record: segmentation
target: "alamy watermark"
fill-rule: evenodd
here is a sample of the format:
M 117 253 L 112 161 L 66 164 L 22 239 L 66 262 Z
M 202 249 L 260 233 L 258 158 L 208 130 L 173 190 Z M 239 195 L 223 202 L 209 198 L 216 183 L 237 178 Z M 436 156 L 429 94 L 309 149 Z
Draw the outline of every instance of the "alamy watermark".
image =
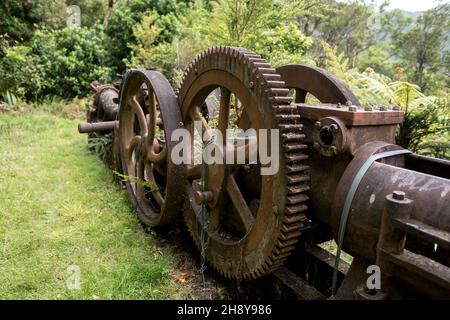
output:
M 79 6 L 75 5 L 71 5 L 66 8 L 67 19 L 66 17 L 66 24 L 68 28 L 80 28 L 81 26 L 81 10 Z
M 80 290 L 81 288 L 81 271 L 79 266 L 77 265 L 69 265 L 66 270 L 69 275 L 67 279 L 66 280 L 66 285 L 69 290 Z
M 377 265 L 369 265 L 366 270 L 366 273 L 370 275 L 369 276 L 366 281 L 366 285 L 367 289 L 372 290 L 380 290 L 381 288 L 381 270 L 379 266 Z
M 172 162 L 177 165 L 182 164 L 195 165 L 203 162 L 207 165 L 220 164 L 254 164 L 259 163 L 261 166 L 261 175 L 273 175 L 277 173 L 279 169 L 279 129 L 260 129 L 257 131 L 251 128 L 245 131 L 241 129 L 226 129 L 226 137 L 223 137 L 223 133 L 217 129 L 210 129 L 204 130 L 202 137 L 197 139 L 193 137 L 190 131 L 184 128 L 180 128 L 173 131 L 171 137 L 171 141 L 177 143 L 172 150 L 170 157 Z M 202 132 L 202 121 L 194 121 L 194 127 L 197 132 Z

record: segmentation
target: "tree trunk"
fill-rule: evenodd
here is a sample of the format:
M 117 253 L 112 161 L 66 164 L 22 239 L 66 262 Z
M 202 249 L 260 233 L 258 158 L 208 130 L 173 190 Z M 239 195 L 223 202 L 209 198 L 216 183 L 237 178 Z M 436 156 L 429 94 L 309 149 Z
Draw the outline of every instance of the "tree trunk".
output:
M 106 10 L 103 25 L 105 30 L 108 27 L 109 19 L 112 12 L 112 10 L 114 6 L 114 0 L 109 0 L 108 2 L 108 6 Z

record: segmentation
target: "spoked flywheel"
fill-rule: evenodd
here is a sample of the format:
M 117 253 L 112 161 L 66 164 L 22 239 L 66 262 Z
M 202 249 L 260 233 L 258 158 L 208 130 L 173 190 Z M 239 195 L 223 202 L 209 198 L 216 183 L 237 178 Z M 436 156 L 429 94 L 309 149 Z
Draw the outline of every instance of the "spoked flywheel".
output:
M 199 164 L 194 162 L 187 167 L 187 189 L 189 201 L 184 215 L 189 231 L 211 265 L 226 277 L 237 279 L 254 279 L 270 272 L 281 265 L 291 252 L 307 220 L 305 215 L 309 177 L 306 173 L 307 167 L 303 162 L 308 157 L 301 152 L 307 147 L 301 142 L 304 137 L 295 107 L 290 105 L 292 100 L 275 70 L 260 56 L 245 49 L 229 47 L 216 47 L 203 52 L 188 66 L 178 95 L 185 127 L 191 132 L 194 146 L 207 149 L 210 141 L 222 137 L 218 143 L 223 145 L 226 154 L 245 150 L 245 163 L 239 164 L 229 163 Z M 276 141 L 271 142 L 271 150 L 277 150 L 273 142 L 279 146 L 277 157 L 280 165 L 274 173 L 261 175 L 261 169 L 267 167 L 267 163 L 262 160 L 259 154 L 252 159 L 252 144 L 258 144 L 265 134 L 261 129 L 278 129 L 279 135 Z M 212 92 L 219 92 L 218 102 L 219 110 L 217 117 L 205 116 L 202 107 Z M 244 130 L 253 129 L 254 135 L 245 136 L 243 143 L 239 145 L 241 135 L 226 135 L 227 131 L 238 132 Z M 208 134 L 210 128 L 214 128 L 223 135 Z M 206 132 L 204 139 L 199 142 L 195 138 L 196 132 L 200 137 Z
M 131 69 L 126 74 L 121 89 L 119 120 L 121 161 L 125 181 L 130 198 L 141 221 L 147 226 L 155 226 L 167 223 L 179 212 L 184 200 L 183 193 L 184 170 L 182 166 L 177 166 L 172 163 L 169 156 L 174 145 L 170 138 L 171 133 L 178 128 L 182 127 L 181 116 L 175 93 L 166 78 L 160 72 Z

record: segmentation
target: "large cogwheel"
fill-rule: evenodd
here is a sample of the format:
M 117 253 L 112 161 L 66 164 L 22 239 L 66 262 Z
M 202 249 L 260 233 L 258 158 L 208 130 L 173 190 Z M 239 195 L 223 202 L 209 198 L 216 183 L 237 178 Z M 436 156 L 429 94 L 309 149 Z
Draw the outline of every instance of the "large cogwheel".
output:
M 187 167 L 188 182 L 187 189 L 189 202 L 184 211 L 184 217 L 191 235 L 209 263 L 225 277 L 235 279 L 255 279 L 272 271 L 283 264 L 292 251 L 307 221 L 305 214 L 307 210 L 305 192 L 309 190 L 309 177 L 306 172 L 308 168 L 304 163 L 307 156 L 302 152 L 306 147 L 298 114 L 287 89 L 279 74 L 260 56 L 246 49 L 231 47 L 216 47 L 199 54 L 186 70 L 178 96 L 184 124 L 194 137 L 196 131 L 206 132 L 213 127 L 220 131 L 225 138 L 227 129 L 239 130 L 255 129 L 256 135 L 228 137 L 233 152 L 240 148 L 245 149 L 245 164 L 192 164 Z M 267 166 L 258 155 L 252 162 L 251 146 L 267 136 L 260 129 L 278 129 L 279 169 L 273 175 L 260 175 L 261 168 Z M 217 98 L 218 114 L 216 118 L 206 115 L 203 107 L 207 98 L 211 101 L 211 94 Z M 195 121 L 200 121 L 201 125 L 194 125 Z M 275 146 L 270 145 L 272 150 L 276 150 Z M 224 139 L 218 143 L 226 144 Z M 238 143 L 244 139 L 244 145 Z

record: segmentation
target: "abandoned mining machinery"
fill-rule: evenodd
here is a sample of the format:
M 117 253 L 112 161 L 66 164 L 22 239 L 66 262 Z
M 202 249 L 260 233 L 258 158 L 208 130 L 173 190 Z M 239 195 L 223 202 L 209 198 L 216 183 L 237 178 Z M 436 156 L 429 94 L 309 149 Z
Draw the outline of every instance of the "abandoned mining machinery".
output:
M 170 223 L 181 214 L 195 243 L 210 266 L 224 277 L 241 281 L 284 281 L 291 290 L 296 284 L 299 298 L 365 299 L 369 300 L 415 298 L 448 299 L 450 295 L 450 162 L 414 154 L 395 144 L 396 129 L 403 123 L 404 114 L 398 106 L 361 106 L 354 94 L 336 77 L 319 68 L 301 65 L 288 65 L 274 69 L 260 55 L 242 48 L 221 46 L 209 49 L 198 55 L 188 66 L 179 88 L 175 91 L 161 72 L 130 68 L 123 76 L 120 83 L 109 85 L 91 84 L 95 91 L 94 108 L 88 110 L 88 123 L 79 124 L 79 133 L 89 133 L 90 139 L 109 134 L 113 140 L 112 164 L 123 174 L 129 197 L 142 224 L 153 227 Z M 271 175 L 260 175 L 262 161 L 247 161 L 251 154 L 245 150 L 246 160 L 244 164 L 175 164 L 170 157 L 177 143 L 171 139 L 174 131 L 183 128 L 192 134 L 192 144 L 203 148 L 207 142 L 195 141 L 195 132 L 203 134 L 210 128 L 218 129 L 225 138 L 227 129 L 278 129 L 279 170 Z M 367 284 L 369 266 L 380 268 L 381 288 L 370 288 Z M 337 253 L 333 255 L 324 251 L 320 245 L 333 239 L 337 242 Z M 342 251 L 354 257 L 350 266 L 340 259 Z M 244 148 L 248 148 L 253 140 L 244 138 Z

